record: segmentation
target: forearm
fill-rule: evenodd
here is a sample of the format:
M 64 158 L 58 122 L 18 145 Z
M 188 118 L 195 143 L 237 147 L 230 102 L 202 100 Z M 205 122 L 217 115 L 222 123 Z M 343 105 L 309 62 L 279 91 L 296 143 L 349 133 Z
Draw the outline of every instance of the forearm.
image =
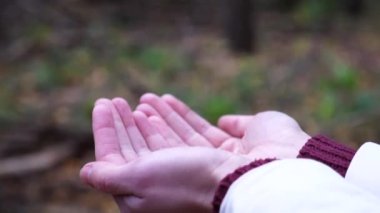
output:
M 218 187 L 216 192 L 215 193 L 212 205 L 213 206 L 213 210 L 215 213 L 219 212 L 221 204 L 230 186 L 239 178 L 246 173 L 265 164 L 269 163 L 276 160 L 277 159 L 265 159 L 263 160 L 257 160 L 247 165 L 241 167 L 237 169 L 232 173 L 223 178 Z
M 320 162 L 330 167 L 343 176 L 346 174 L 348 167 L 355 153 L 355 151 L 328 138 L 320 135 L 310 138 L 301 149 L 299 153 L 298 158 L 303 158 L 312 159 Z M 239 179 L 238 178 L 251 170 L 268 163 L 273 161 L 276 159 L 266 159 L 262 160 L 255 161 L 247 165 L 236 170 L 232 173 L 226 176 L 221 182 L 216 192 L 213 203 L 214 212 L 218 212 L 222 201 L 229 188 L 235 180 Z
M 380 207 L 380 200 L 367 191 L 360 188 L 346 181 L 339 175 L 330 168 L 325 165 L 315 161 L 304 159 L 290 159 L 275 161 L 249 171 L 243 175 L 231 185 L 222 203 L 220 212 L 226 213 L 265 212 L 306 212 L 318 209 L 318 212 L 376 212 Z

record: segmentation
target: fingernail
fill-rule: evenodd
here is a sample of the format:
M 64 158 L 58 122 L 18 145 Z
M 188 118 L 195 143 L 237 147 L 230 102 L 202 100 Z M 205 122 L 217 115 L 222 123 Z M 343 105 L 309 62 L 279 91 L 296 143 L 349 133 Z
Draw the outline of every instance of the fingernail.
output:
M 94 105 L 96 105 L 94 106 L 102 104 L 106 104 L 107 100 L 106 98 L 101 98 L 97 100 L 96 101 Z
M 84 179 L 85 183 L 91 186 L 92 186 L 90 179 L 91 179 L 91 176 L 93 172 L 93 164 L 91 163 L 87 164 L 86 164 L 82 170 L 83 174 L 83 176 L 82 176 Z

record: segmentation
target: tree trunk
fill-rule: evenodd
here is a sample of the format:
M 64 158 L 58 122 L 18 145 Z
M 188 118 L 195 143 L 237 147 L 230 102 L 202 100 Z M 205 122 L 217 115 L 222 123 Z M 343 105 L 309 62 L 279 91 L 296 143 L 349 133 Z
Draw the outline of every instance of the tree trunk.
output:
M 7 33 L 8 27 L 7 27 L 9 23 L 7 22 L 9 21 L 7 17 L 6 18 L 6 13 L 8 9 L 9 5 L 13 2 L 10 0 L 3 0 L 0 7 L 0 47 L 6 43 L 7 37 Z
M 225 29 L 225 34 L 229 48 L 236 53 L 252 53 L 254 49 L 254 40 L 253 17 L 252 4 L 251 0 L 225 0 L 225 23 L 224 21 Z
M 346 3 L 346 7 L 347 13 L 353 17 L 357 17 L 361 15 L 363 11 L 364 7 L 364 2 L 361 0 L 347 0 Z

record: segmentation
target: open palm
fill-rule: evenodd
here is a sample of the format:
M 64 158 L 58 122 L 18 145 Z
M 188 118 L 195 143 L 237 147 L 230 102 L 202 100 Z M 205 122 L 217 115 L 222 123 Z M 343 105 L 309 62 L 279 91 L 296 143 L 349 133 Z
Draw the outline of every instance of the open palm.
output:
M 163 95 L 162 97 L 152 94 L 145 94 L 140 100 L 140 104 L 136 109 L 145 113 L 149 118 L 150 122 L 156 126 L 168 140 L 173 141 L 173 144 L 177 144 L 191 146 L 212 146 L 217 148 L 246 156 L 253 160 L 260 158 L 293 158 L 297 156 L 299 150 L 307 141 L 310 136 L 305 133 L 294 119 L 284 113 L 273 111 L 264 112 L 249 116 L 243 115 L 229 115 L 221 117 L 218 123 L 218 127 L 212 125 L 207 121 L 192 110 L 185 104 L 171 95 Z
M 208 147 L 181 147 L 169 148 L 172 146 L 155 128 L 144 114 L 140 112 L 133 113 L 125 100 L 118 98 L 112 100 L 102 99 L 98 100 L 93 111 L 93 125 L 96 161 L 88 164 L 83 167 L 80 174 L 82 181 L 102 191 L 113 194 L 121 212 L 212 212 L 211 203 L 215 191 L 221 179 L 235 169 L 250 162 L 249 159 L 221 150 Z M 193 174 L 197 174 L 197 178 L 193 178 Z

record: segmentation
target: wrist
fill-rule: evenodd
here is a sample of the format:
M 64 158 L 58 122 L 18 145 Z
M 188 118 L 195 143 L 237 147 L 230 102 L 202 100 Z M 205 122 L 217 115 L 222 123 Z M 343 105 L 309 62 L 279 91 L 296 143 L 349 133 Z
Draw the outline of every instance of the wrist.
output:
M 214 197 L 212 202 L 213 210 L 215 213 L 219 212 L 221 204 L 222 204 L 224 198 L 228 191 L 230 186 L 238 179 L 246 173 L 253 169 L 254 169 L 263 165 L 271 162 L 275 160 L 277 160 L 273 158 L 269 158 L 265 159 L 260 159 L 240 166 L 231 173 L 229 173 L 220 181 L 216 190 L 215 189 Z
M 208 200 L 204 205 L 205 206 L 212 212 L 214 208 L 213 204 L 215 200 L 215 196 L 218 190 L 223 179 L 227 177 L 228 175 L 233 173 L 237 169 L 247 165 L 252 162 L 252 160 L 248 158 L 238 155 L 231 155 L 228 159 L 223 162 L 212 172 L 212 176 L 214 177 L 214 181 L 215 181 L 212 187 L 208 192 L 207 195 L 209 199 Z
M 330 167 L 340 174 L 340 175 L 345 176 L 346 173 L 352 159 L 355 154 L 355 150 L 348 147 L 338 142 L 321 135 L 317 135 L 309 139 L 305 145 L 304 145 L 299 152 L 298 158 L 307 158 L 319 161 Z
M 283 132 L 283 133 L 280 138 L 278 138 L 276 143 L 272 143 L 275 145 L 272 145 L 271 150 L 279 150 L 274 154 L 272 156 L 268 155 L 265 157 L 274 157 L 280 159 L 292 159 L 297 158 L 301 149 L 304 147 L 307 142 L 311 137 L 306 133 L 301 130 L 297 131 L 292 131 L 288 133 Z M 266 150 L 262 150 L 264 151 L 268 150 L 268 147 L 265 147 Z
M 306 133 L 302 131 L 293 138 L 289 139 L 292 140 L 293 148 L 294 151 L 295 149 L 294 158 L 296 158 L 297 157 L 302 149 L 305 145 L 312 137 Z

